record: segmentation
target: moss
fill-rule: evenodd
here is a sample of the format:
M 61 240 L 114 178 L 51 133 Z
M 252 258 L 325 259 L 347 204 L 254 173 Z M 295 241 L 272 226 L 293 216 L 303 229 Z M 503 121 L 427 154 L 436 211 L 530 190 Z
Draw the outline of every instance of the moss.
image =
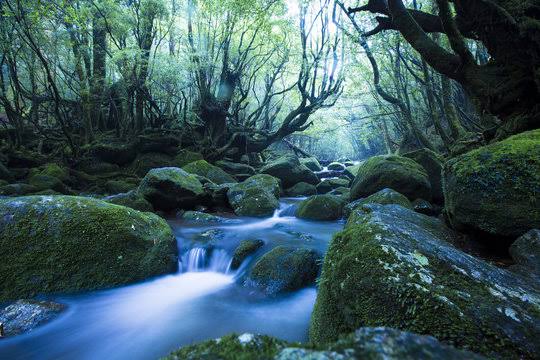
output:
M 140 211 L 145 212 L 153 212 L 154 210 L 152 204 L 142 197 L 138 192 L 134 191 L 130 191 L 126 193 L 122 193 L 110 196 L 105 198 L 104 200 L 110 203 L 127 207 Z
M 254 253 L 259 249 L 265 244 L 263 240 L 259 239 L 249 239 L 247 240 L 243 240 L 235 250 L 231 263 L 231 267 L 233 270 L 239 268 L 242 263 L 246 258 Z
M 344 202 L 340 197 L 332 195 L 314 195 L 305 200 L 300 203 L 296 212 L 296 216 L 300 218 L 314 220 L 336 220 L 341 218 Z
M 444 159 L 443 157 L 431 150 L 425 148 L 417 150 L 404 154 L 402 156 L 412 159 L 423 167 L 428 175 L 432 190 L 433 200 L 441 204 L 444 200 L 442 188 L 442 180 L 441 176 Z
M 445 210 L 452 224 L 456 227 L 464 230 L 471 229 L 478 230 L 495 235 L 517 237 L 531 229 L 540 227 L 540 130 L 535 130 L 517 135 L 500 142 L 477 149 L 448 161 L 443 170 L 445 201 Z
M 34 186 L 38 191 L 49 190 L 53 190 L 62 194 L 72 194 L 73 192 L 61 181 L 57 178 L 52 176 L 46 175 L 37 174 L 30 177 L 28 181 L 30 185 Z
M 230 334 L 219 339 L 206 341 L 198 344 L 184 347 L 164 358 L 168 360 L 272 360 L 285 346 L 289 345 L 287 342 L 267 336 L 246 334 L 240 335 L 234 334 Z
M 251 177 L 241 183 L 232 185 L 227 192 L 227 199 L 237 215 L 244 216 L 268 216 L 272 215 L 275 209 L 279 208 L 279 202 L 278 198 L 281 191 L 279 180 L 269 175 L 263 174 L 259 174 Z
M 210 164 L 204 160 L 198 160 L 183 166 L 183 170 L 189 173 L 195 174 L 206 177 L 213 182 L 217 184 L 231 183 L 235 183 L 236 181 L 233 177 L 220 168 Z
M 328 170 L 338 171 L 342 171 L 345 170 L 346 166 L 338 162 L 332 162 L 327 166 Z
M 330 179 L 323 179 L 316 187 L 318 195 L 319 194 L 325 194 L 335 189 L 340 187 L 344 187 L 348 188 L 350 185 L 350 180 L 341 178 L 332 178 Z
M 110 180 L 105 183 L 105 189 L 111 194 L 116 194 L 129 192 L 129 191 L 134 189 L 138 186 L 137 185 L 120 180 Z
M 309 168 L 302 164 L 296 156 L 291 155 L 287 155 L 278 158 L 270 162 L 260 169 L 260 173 L 271 175 L 281 180 L 284 187 L 289 188 L 300 182 L 304 182 L 315 185 L 319 182 L 318 178 Z
M 314 157 L 311 157 L 307 158 L 302 158 L 300 159 L 300 163 L 304 165 L 309 169 L 316 172 L 318 171 L 322 171 L 323 169 L 318 160 Z
M 304 196 L 314 195 L 318 192 L 315 186 L 307 183 L 301 182 L 296 184 L 292 187 L 286 190 L 285 193 L 289 196 L 293 197 Z
M 348 204 L 344 208 L 344 217 L 348 218 L 351 213 L 356 209 L 360 208 L 367 204 L 374 203 L 384 205 L 390 204 L 394 204 L 402 206 L 408 209 L 413 209 L 413 206 L 409 200 L 403 195 L 391 189 L 386 188 L 375 193 L 365 198 L 359 199 Z
M 175 166 L 180 167 L 182 167 L 192 162 L 194 162 L 200 160 L 204 160 L 204 157 L 199 153 L 183 149 L 175 156 L 174 161 Z
M 89 198 L 66 196 L 31 196 L 6 199 L 0 199 L 0 272 L 2 276 L 2 286 L 0 290 L 0 301 L 29 297 L 40 293 L 71 292 L 111 287 L 142 280 L 154 276 L 175 271 L 177 267 L 177 248 L 171 229 L 163 219 L 151 213 L 142 213 L 128 208 Z
M 151 170 L 156 168 L 171 167 L 175 166 L 175 162 L 171 156 L 161 153 L 146 153 L 138 155 L 134 162 L 132 163 L 131 167 L 131 171 L 137 175 L 143 177 Z
M 15 196 L 24 195 L 40 191 L 36 187 L 28 184 L 20 183 L 15 183 L 6 185 L 0 187 L 0 195 L 9 196 Z
M 56 163 L 50 163 L 43 165 L 40 169 L 39 174 L 44 175 L 55 177 L 59 179 L 60 181 L 64 182 L 69 180 L 70 179 L 69 170 L 66 168 Z
M 119 165 L 124 165 L 129 163 L 133 161 L 137 154 L 136 149 L 134 145 L 130 143 L 122 143 L 100 142 L 90 146 L 88 149 L 90 154 L 102 161 Z

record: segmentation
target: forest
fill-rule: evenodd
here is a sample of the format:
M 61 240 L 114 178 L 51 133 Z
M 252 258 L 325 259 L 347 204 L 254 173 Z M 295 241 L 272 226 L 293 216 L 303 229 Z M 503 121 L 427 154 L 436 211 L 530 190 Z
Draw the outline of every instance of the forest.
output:
M 276 359 L 540 359 L 540 315 L 540 0 L 0 0 L 0 359 Z

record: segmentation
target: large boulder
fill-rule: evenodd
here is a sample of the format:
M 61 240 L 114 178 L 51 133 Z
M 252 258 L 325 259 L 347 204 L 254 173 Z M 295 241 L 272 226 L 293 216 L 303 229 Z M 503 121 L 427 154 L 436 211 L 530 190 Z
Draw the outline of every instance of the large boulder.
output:
M 231 269 L 235 270 L 239 268 L 244 260 L 261 248 L 265 244 L 263 240 L 259 239 L 248 239 L 242 241 L 237 247 L 234 252 L 233 257 L 231 263 Z
M 249 286 L 255 286 L 267 294 L 272 295 L 289 291 L 293 291 L 308 286 L 313 285 L 319 273 L 321 256 L 317 251 L 310 249 L 278 246 L 262 256 L 255 264 L 251 270 L 245 283 Z
M 154 211 L 152 204 L 148 201 L 137 191 L 133 190 L 127 192 L 113 195 L 105 197 L 103 200 L 113 204 L 119 205 L 131 208 L 139 211 L 146 212 L 150 212 Z
M 204 197 L 205 193 L 202 185 L 196 177 L 179 168 L 167 167 L 169 168 L 159 168 L 150 170 L 141 182 L 138 191 L 145 199 L 151 203 L 156 210 L 170 211 L 176 209 L 188 209 L 193 207 L 199 203 Z
M 315 185 L 319 182 L 318 177 L 309 168 L 302 164 L 296 156 L 292 155 L 287 155 L 270 162 L 260 169 L 260 173 L 271 175 L 281 180 L 282 184 L 285 188 L 289 188 L 300 182 L 304 182 Z
M 323 169 L 323 168 L 317 159 L 318 158 L 313 157 L 310 157 L 306 158 L 301 158 L 299 159 L 301 164 L 305 165 L 306 167 L 312 171 L 316 172 L 324 170 Z
M 348 166 L 347 166 L 344 172 L 344 174 L 348 177 L 352 179 L 354 179 L 358 173 L 359 168 L 360 170 L 361 164 L 356 164 L 358 165 Z
M 269 175 L 263 174 L 259 174 L 251 177 L 241 183 L 235 184 L 230 187 L 227 193 L 228 200 L 237 215 L 244 216 L 254 216 L 258 217 L 271 216 L 279 206 L 280 184 L 279 180 Z
M 366 197 L 385 188 L 390 188 L 404 195 L 411 201 L 420 198 L 427 200 L 431 200 L 431 187 L 427 173 L 423 167 L 411 159 L 399 156 L 381 156 L 373 157 L 364 162 L 360 167 L 351 188 L 351 199 L 354 200 Z
M 0 272 L 2 276 L 2 285 L 0 289 L 0 301 L 30 297 L 40 293 L 70 292 L 111 287 L 139 281 L 151 277 L 175 271 L 177 267 L 177 247 L 171 229 L 163 219 L 151 213 L 144 213 L 96 199 L 70 196 L 29 196 L 0 199 Z
M 217 162 L 216 161 L 215 165 L 221 168 L 225 171 L 230 174 L 237 175 L 255 175 L 255 172 L 256 173 L 254 168 L 246 164 L 228 161 L 222 160 Z
M 337 171 L 344 171 L 346 167 L 346 166 L 339 162 L 331 162 L 327 167 L 328 170 Z
M 344 207 L 343 212 L 344 217 L 348 218 L 351 213 L 355 210 L 367 204 L 373 203 L 378 204 L 385 205 L 394 204 L 402 206 L 408 209 L 413 209 L 412 203 L 403 195 L 391 189 L 386 188 L 375 193 L 365 198 L 359 199 L 349 203 Z
M 175 166 L 180 167 L 182 167 L 192 162 L 200 160 L 204 160 L 204 158 L 202 154 L 184 149 L 178 152 L 174 159 Z
M 492 235 L 515 238 L 534 228 L 540 228 L 540 129 L 517 135 L 496 143 L 472 151 L 450 160 L 445 164 L 443 172 L 446 216 L 452 225 L 458 229 L 484 232 Z
M 296 212 L 296 217 L 306 219 L 327 221 L 341 219 L 343 208 L 345 204 L 343 200 L 338 196 L 325 194 L 326 195 L 314 195 L 305 200 L 300 203 Z
M 39 326 L 51 321 L 67 308 L 61 304 L 47 301 L 27 300 L 19 300 L 0 309 L 0 322 L 3 326 L 4 336 L 12 336 L 17 335 L 31 331 Z
M 346 179 L 340 178 L 330 178 L 326 179 L 323 179 L 318 185 L 317 183 L 316 189 L 318 194 L 325 194 L 330 192 L 335 189 L 342 187 L 344 187 L 348 188 L 350 185 L 350 181 Z
M 403 156 L 411 159 L 422 166 L 426 170 L 431 185 L 432 193 L 432 197 L 435 202 L 440 203 L 444 202 L 444 197 L 442 187 L 442 169 L 444 161 L 443 157 L 433 151 L 425 148 L 403 154 Z
M 491 356 L 500 356 L 504 358 L 536 357 L 540 349 L 540 287 L 518 275 L 463 253 L 451 244 L 456 241 L 456 236 L 437 219 L 423 215 L 397 205 L 371 204 L 353 212 L 343 232 L 337 234 L 332 241 L 324 262 L 317 299 L 311 321 L 310 338 L 317 343 L 334 340 L 340 333 L 348 333 L 360 326 L 387 326 L 434 336 L 442 341 Z
M 147 153 L 139 154 L 132 164 L 131 167 L 133 172 L 139 176 L 143 177 L 151 170 L 156 168 L 173 167 L 179 167 L 175 163 L 172 157 L 166 154 L 161 153 L 157 152 Z
M 222 169 L 216 166 L 210 164 L 204 160 L 198 160 L 185 165 L 182 169 L 189 173 L 199 175 L 207 178 L 216 184 L 233 183 L 237 181 Z
M 68 195 L 74 192 L 59 179 L 53 176 L 37 174 L 32 176 L 28 179 L 28 183 L 35 188 L 37 192 L 47 190 L 53 190 L 59 193 Z
M 292 197 L 297 197 L 314 195 L 317 193 L 317 189 L 314 185 L 303 182 L 300 182 L 285 191 L 286 195 Z

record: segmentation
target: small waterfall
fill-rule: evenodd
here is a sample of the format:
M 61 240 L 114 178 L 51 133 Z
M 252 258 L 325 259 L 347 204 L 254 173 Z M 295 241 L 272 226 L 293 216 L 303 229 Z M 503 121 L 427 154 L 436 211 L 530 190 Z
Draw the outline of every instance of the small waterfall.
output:
M 206 272 L 229 273 L 232 260 L 232 258 L 224 249 L 209 249 L 197 247 L 189 250 L 182 258 L 182 268 L 183 272 Z

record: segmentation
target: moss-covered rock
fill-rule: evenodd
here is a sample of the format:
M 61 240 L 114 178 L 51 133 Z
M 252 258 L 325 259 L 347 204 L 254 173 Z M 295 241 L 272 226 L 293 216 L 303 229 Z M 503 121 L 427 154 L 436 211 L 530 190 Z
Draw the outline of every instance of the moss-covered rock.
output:
M 271 175 L 281 180 L 282 184 L 285 188 L 289 188 L 300 182 L 304 182 L 315 185 L 320 181 L 315 174 L 311 170 L 301 163 L 297 157 L 292 155 L 287 155 L 278 158 L 270 162 L 260 169 L 260 173 Z
M 73 191 L 60 180 L 53 176 L 36 174 L 32 176 L 28 179 L 28 183 L 36 189 L 35 193 L 36 192 L 47 190 L 53 190 L 59 193 L 68 195 L 73 194 Z
M 180 139 L 176 136 L 167 134 L 163 134 L 163 132 L 159 131 L 158 132 L 148 133 L 148 132 L 137 137 L 137 144 L 136 142 L 137 150 L 141 153 L 161 153 L 169 155 L 175 155 L 178 151 L 178 147 L 180 143 Z
M 152 204 L 145 199 L 140 193 L 134 190 L 132 190 L 125 193 L 121 193 L 109 196 L 103 199 L 110 203 L 127 207 L 140 211 L 145 212 L 153 212 L 154 210 Z
M 328 193 L 337 188 L 342 187 L 349 188 L 351 182 L 347 179 L 341 178 L 329 178 L 327 179 L 323 179 L 316 187 L 318 195 L 319 194 L 324 194 Z
M 324 220 L 322 221 L 336 220 L 342 217 L 343 209 L 345 203 L 339 196 L 324 194 L 326 195 L 314 195 L 303 201 L 299 205 L 295 215 L 299 218 L 314 220 Z
M 293 248 L 279 245 L 261 257 L 252 268 L 246 281 L 246 286 L 255 286 L 267 294 L 273 295 L 284 292 L 296 290 L 314 284 L 319 272 L 321 256 L 317 251 L 311 249 L 299 248 Z
M 10 182 L 14 180 L 14 176 L 6 166 L 0 162 L 0 180 L 6 180 L 4 181 Z
M 48 163 L 40 167 L 33 169 L 35 171 L 31 171 L 30 175 L 45 175 L 54 177 L 58 179 L 63 182 L 69 181 L 70 177 L 69 170 L 65 167 L 56 163 Z
M 461 252 L 449 243 L 456 241 L 455 235 L 438 220 L 395 205 L 371 204 L 353 212 L 344 231 L 336 235 L 331 243 L 324 262 L 317 299 L 311 321 L 310 338 L 318 344 L 334 340 L 338 334 L 348 333 L 359 326 L 387 326 L 434 336 L 442 341 L 488 355 L 497 354 L 505 358 L 533 357 L 540 352 L 540 344 L 536 340 L 540 335 L 540 290 L 517 275 Z
M 263 240 L 259 239 L 249 239 L 241 241 L 235 250 L 233 256 L 231 264 L 231 269 L 238 269 L 242 263 L 246 258 L 254 253 L 259 249 L 265 244 Z
M 306 167 L 312 171 L 316 172 L 324 170 L 323 169 L 318 160 L 314 157 L 309 157 L 307 158 L 301 158 L 299 159 L 301 164 L 305 165 Z
M 192 162 L 200 160 L 204 160 L 204 158 L 202 154 L 184 149 L 180 151 L 179 151 L 177 155 L 174 157 L 174 163 L 176 167 L 182 167 Z
M 390 188 L 404 195 L 411 201 L 420 198 L 427 200 L 431 200 L 431 186 L 425 169 L 420 165 L 411 159 L 399 156 L 376 156 L 369 159 L 362 164 L 354 181 L 351 188 L 351 199 L 354 200 L 366 197 L 385 188 Z
M 512 244 L 509 249 L 509 253 L 515 262 L 515 264 L 510 267 L 511 270 L 524 275 L 525 276 L 533 278 L 540 283 L 540 230 L 534 229 L 521 236 L 514 242 Z
M 189 173 L 195 174 L 206 177 L 213 182 L 217 184 L 232 183 L 236 182 L 236 180 L 222 169 L 216 166 L 210 164 L 204 160 L 198 160 L 183 166 L 183 170 Z
M 361 164 L 356 164 L 358 165 L 348 166 L 347 166 L 344 172 L 345 175 L 352 179 L 353 179 L 356 177 L 361 166 Z
M 198 211 L 186 211 L 182 214 L 181 218 L 184 220 L 192 222 L 209 224 L 210 223 L 219 223 L 224 222 L 228 219 L 214 215 Z
M 374 203 L 383 205 L 394 204 L 402 206 L 408 209 L 413 209 L 413 206 L 409 200 L 403 195 L 391 189 L 386 188 L 375 193 L 365 198 L 359 199 L 349 203 L 344 207 L 343 214 L 345 218 L 348 218 L 351 213 L 355 210 L 358 209 L 367 204 Z
M 129 192 L 137 187 L 137 185 L 131 182 L 127 182 L 122 180 L 108 180 L 104 185 L 105 188 L 109 194 L 116 194 Z
M 0 309 L 0 324 L 3 324 L 5 336 L 10 336 L 19 335 L 30 331 L 54 319 L 62 312 L 66 309 L 66 306 L 61 304 L 47 301 L 25 300 L 19 300 Z
M 119 165 L 125 165 L 132 162 L 135 158 L 137 154 L 136 148 L 134 144 L 130 143 L 122 142 L 110 142 L 101 142 L 94 144 L 89 147 L 89 153 L 95 157 L 102 161 Z
M 259 174 L 251 177 L 241 183 L 232 185 L 229 189 L 227 193 L 228 200 L 237 215 L 244 216 L 271 216 L 276 209 L 279 208 L 279 195 L 281 191 L 279 180 L 269 175 L 263 174 Z
M 9 196 L 19 196 L 34 193 L 39 191 L 36 187 L 28 184 L 22 183 L 15 183 L 6 185 L 0 187 L 0 195 Z
M 176 209 L 189 209 L 201 202 L 205 195 L 203 187 L 199 180 L 193 175 L 179 168 L 168 167 L 166 168 L 159 168 L 150 170 L 141 182 L 138 191 L 145 199 L 151 203 L 156 210 L 170 211 Z
M 177 267 L 177 247 L 171 229 L 163 219 L 151 213 L 143 213 L 121 206 L 90 198 L 66 196 L 30 196 L 4 199 L 0 199 L 0 272 L 2 276 L 2 285 L 0 289 L 0 301 L 30 297 L 40 293 L 71 292 L 116 286 L 175 271 Z
M 85 159 L 76 164 L 76 169 L 86 174 L 99 176 L 105 174 L 116 173 L 120 171 L 120 167 L 116 164 L 104 162 L 100 160 L 94 159 Z
M 173 158 L 169 155 L 161 153 L 155 152 L 149 153 L 139 154 L 131 166 L 132 172 L 141 177 L 143 177 L 151 170 L 156 168 L 171 167 L 177 167 Z
M 215 163 L 215 165 L 221 168 L 225 171 L 230 174 L 239 175 L 248 175 L 252 176 L 256 173 L 254 168 L 246 164 L 227 161 L 222 160 Z
M 346 167 L 346 166 L 339 162 L 331 162 L 327 167 L 328 170 L 337 171 L 344 171 Z
M 316 188 L 314 185 L 303 182 L 300 182 L 285 191 L 286 195 L 291 197 L 295 197 L 306 196 L 315 195 L 317 192 Z
M 442 187 L 442 170 L 444 159 L 442 156 L 429 149 L 424 148 L 403 154 L 403 156 L 411 159 L 422 166 L 426 170 L 431 186 L 433 202 L 442 203 L 444 199 Z
M 456 229 L 479 231 L 499 236 L 517 237 L 534 228 L 540 228 L 540 129 L 516 135 L 505 140 L 472 151 L 450 160 L 445 164 L 443 172 L 446 216 Z
M 429 202 L 425 200 L 421 199 L 416 199 L 412 204 L 413 208 L 416 212 L 424 214 L 430 216 L 437 216 L 441 214 L 441 212 L 442 208 L 440 206 L 432 204 Z

